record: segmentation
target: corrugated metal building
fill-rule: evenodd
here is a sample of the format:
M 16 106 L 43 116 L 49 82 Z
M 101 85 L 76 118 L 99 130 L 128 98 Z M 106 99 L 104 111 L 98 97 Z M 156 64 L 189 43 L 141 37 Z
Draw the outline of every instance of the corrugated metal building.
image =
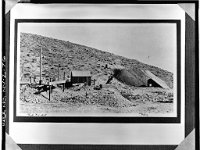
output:
M 86 83 L 87 85 L 91 85 L 91 75 L 90 71 L 71 71 L 71 82 L 72 84 L 77 83 Z

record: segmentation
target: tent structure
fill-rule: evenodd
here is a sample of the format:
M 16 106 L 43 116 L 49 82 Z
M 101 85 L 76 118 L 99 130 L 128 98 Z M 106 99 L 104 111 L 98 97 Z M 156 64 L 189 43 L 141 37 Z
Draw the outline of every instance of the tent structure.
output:
M 148 70 L 146 70 L 144 71 L 145 75 L 150 79 L 147 80 L 147 84 L 148 86 L 161 87 L 167 89 L 171 88 L 165 83 L 166 82 L 160 79 L 160 78 L 156 76 Z
M 121 68 L 119 69 L 114 69 L 114 77 L 121 82 L 125 83 L 125 84 L 137 87 L 159 87 L 167 89 L 171 89 L 170 88 L 166 83 L 166 82 L 161 79 L 148 70 L 145 70 L 134 68 L 131 70 L 121 69 Z

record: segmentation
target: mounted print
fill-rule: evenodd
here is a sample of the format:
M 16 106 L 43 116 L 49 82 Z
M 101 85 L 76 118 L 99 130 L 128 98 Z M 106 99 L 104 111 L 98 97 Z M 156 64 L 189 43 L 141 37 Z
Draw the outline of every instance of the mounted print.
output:
M 167 123 L 180 122 L 180 43 L 180 32 L 181 28 L 179 20 L 133 20 L 99 19 L 78 19 L 74 20 L 50 19 L 17 19 L 15 22 L 15 52 L 17 57 L 15 59 L 15 93 L 14 110 L 16 121 L 40 121 L 41 118 L 46 117 L 45 120 L 50 121 L 58 117 L 61 122 L 132 122 L 165 122 Z
M 186 29 L 185 12 L 176 4 L 165 5 L 161 4 L 104 4 L 100 5 L 86 4 L 24 4 L 17 4 L 10 12 L 10 48 L 7 52 L 9 57 L 9 98 L 9 111 L 9 134 L 17 144 L 53 145 L 57 146 L 68 145 L 117 145 L 130 146 L 136 149 L 169 149 L 175 147 L 184 140 L 187 127 L 187 112 L 189 98 L 186 102 L 185 70 L 186 66 L 185 33 Z

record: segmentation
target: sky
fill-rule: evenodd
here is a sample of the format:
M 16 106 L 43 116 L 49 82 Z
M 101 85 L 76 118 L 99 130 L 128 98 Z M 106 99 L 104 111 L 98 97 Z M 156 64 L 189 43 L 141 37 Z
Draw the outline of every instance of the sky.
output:
M 147 64 L 156 66 L 169 71 L 173 73 L 176 69 L 176 24 L 170 23 L 127 23 L 125 24 L 119 23 L 60 23 L 19 23 L 19 32 L 32 33 L 54 38 L 71 42 L 91 47 L 116 54 L 122 56 L 140 61 Z

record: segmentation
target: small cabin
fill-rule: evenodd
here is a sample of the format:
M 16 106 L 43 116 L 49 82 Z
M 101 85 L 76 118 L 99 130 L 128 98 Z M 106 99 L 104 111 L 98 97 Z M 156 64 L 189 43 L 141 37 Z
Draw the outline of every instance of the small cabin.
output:
M 71 71 L 71 82 L 72 84 L 79 83 L 86 83 L 87 85 L 91 85 L 91 75 L 90 71 Z

